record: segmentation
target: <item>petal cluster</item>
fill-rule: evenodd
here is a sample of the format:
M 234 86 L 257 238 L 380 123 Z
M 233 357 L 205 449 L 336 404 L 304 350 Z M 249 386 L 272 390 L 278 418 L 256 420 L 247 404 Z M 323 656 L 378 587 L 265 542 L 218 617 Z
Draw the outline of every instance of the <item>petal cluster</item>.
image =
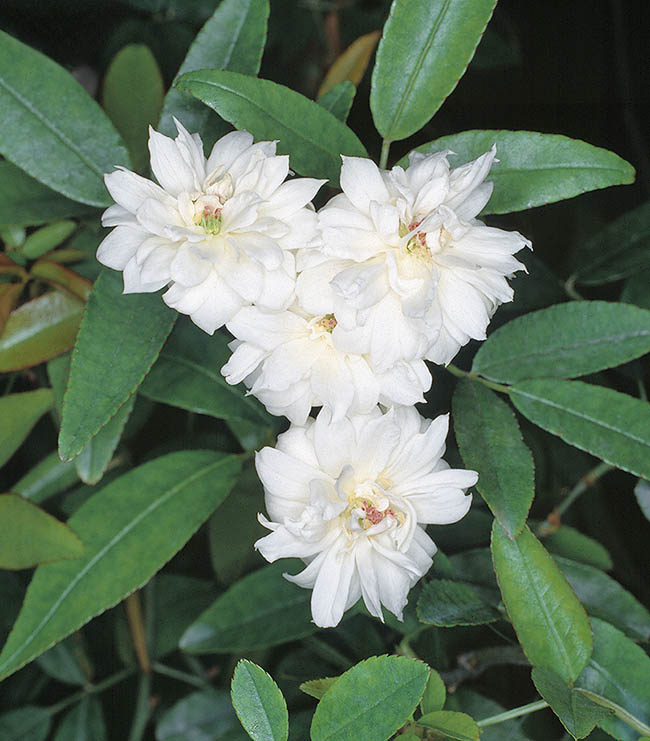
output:
M 312 612 L 316 624 L 324 628 L 337 625 L 345 611 L 362 597 L 369 612 L 382 620 L 382 605 L 400 619 L 411 587 L 431 566 L 436 547 L 423 528 L 427 523 L 448 524 L 465 516 L 472 499 L 464 490 L 478 481 L 476 472 L 449 468 L 443 457 L 449 417 L 443 415 L 432 421 L 424 420 L 413 407 L 396 407 L 383 414 L 377 408 L 369 415 L 354 415 L 335 423 L 326 410 L 303 426 L 294 426 L 278 438 L 277 448 L 265 448 L 257 454 L 256 465 L 265 490 L 266 508 L 272 521 L 260 520 L 272 532 L 256 542 L 256 547 L 269 562 L 286 557 L 298 557 L 308 562 L 304 571 L 288 578 L 301 586 L 313 589 Z

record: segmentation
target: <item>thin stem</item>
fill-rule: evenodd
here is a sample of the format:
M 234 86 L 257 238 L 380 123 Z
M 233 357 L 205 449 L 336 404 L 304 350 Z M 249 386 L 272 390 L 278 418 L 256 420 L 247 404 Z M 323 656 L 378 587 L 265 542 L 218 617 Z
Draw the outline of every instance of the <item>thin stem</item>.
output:
M 254 456 L 257 450 L 254 449 L 246 451 L 235 455 L 241 460 L 242 464 L 243 463 L 250 459 L 254 457 Z
M 579 496 L 592 486 L 605 474 L 615 467 L 605 462 L 599 464 L 584 475 L 577 483 L 562 502 L 558 506 L 555 510 L 555 514 L 559 519 L 566 511 L 575 501 Z
M 523 706 L 477 721 L 477 725 L 480 727 L 490 726 L 523 716 L 528 714 L 548 707 L 550 705 L 544 700 L 539 700 Z
M 147 644 L 147 638 L 139 592 L 134 592 L 126 598 L 125 603 L 126 611 L 133 644 L 140 668 L 145 674 L 149 674 L 151 670 L 149 655 Z
M 129 741 L 141 741 L 148 723 L 151 711 L 150 697 L 151 693 L 151 673 L 141 673 L 139 679 L 138 692 L 132 725 L 129 737 Z
M 576 275 L 571 275 L 564 284 L 564 289 L 567 295 L 571 298 L 578 301 L 584 300 L 584 297 L 575 289 Z
M 388 160 L 389 152 L 391 141 L 386 139 L 383 139 L 382 144 L 379 166 L 380 169 L 386 169 Z
M 181 651 L 181 657 L 196 677 L 203 680 L 205 684 L 210 684 L 210 674 L 205 669 L 198 659 L 192 655 Z
M 83 699 L 86 695 L 99 693 L 107 689 L 134 674 L 135 668 L 129 667 L 93 685 L 89 685 L 82 690 L 55 704 L 48 707 L 47 710 L 50 715 L 55 715 L 72 705 Z
M 637 381 L 638 388 L 639 394 L 639 398 L 643 401 L 648 401 L 647 393 L 645 387 L 642 377 L 639 377 Z
M 185 683 L 191 685 L 200 689 L 204 689 L 210 685 L 208 682 L 195 676 L 168 666 L 159 662 L 154 662 L 152 665 L 152 669 L 157 673 Z
M 451 364 L 444 367 L 450 373 L 458 377 L 467 378 L 473 381 L 478 382 L 493 390 L 510 395 L 510 387 L 505 385 L 489 381 L 481 377 L 470 372 L 465 371 Z

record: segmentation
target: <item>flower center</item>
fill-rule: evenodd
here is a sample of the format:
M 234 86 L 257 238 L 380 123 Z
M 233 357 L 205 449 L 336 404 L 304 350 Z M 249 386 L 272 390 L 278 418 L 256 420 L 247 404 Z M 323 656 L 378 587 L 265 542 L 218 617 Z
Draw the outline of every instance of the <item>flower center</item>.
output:
M 224 202 L 219 195 L 206 195 L 198 197 L 193 203 L 194 209 L 194 214 L 193 221 L 207 233 L 212 235 L 216 235 L 220 233 L 222 226 L 222 220 L 221 213 Z
M 383 523 L 382 532 L 392 526 L 399 526 L 405 524 L 406 516 L 391 500 L 386 487 L 391 486 L 389 481 L 365 481 L 354 486 L 348 494 L 348 504 L 345 514 L 348 521 L 347 529 L 351 532 L 367 531 L 374 527 Z
M 316 324 L 327 332 L 331 334 L 337 325 L 337 321 L 333 313 L 324 315 Z
M 411 222 L 408 226 L 400 223 L 399 228 L 399 235 L 402 239 L 411 233 L 410 237 L 403 248 L 408 254 L 412 256 L 429 260 L 431 256 L 430 250 L 427 245 L 427 234 L 423 231 L 414 231 L 423 221 L 421 218 L 420 220 Z
M 322 316 L 311 319 L 308 324 L 311 333 L 310 335 L 310 339 L 315 340 L 321 338 L 327 338 L 328 342 L 331 343 L 331 338 L 330 336 L 337 325 L 337 321 L 334 314 L 330 313 Z

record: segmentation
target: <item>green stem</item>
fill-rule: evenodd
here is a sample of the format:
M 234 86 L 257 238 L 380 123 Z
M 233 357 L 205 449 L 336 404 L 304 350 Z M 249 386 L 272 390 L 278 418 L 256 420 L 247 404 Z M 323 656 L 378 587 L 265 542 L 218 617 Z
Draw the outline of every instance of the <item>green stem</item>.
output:
M 580 495 L 593 485 L 605 474 L 615 467 L 605 462 L 599 464 L 584 475 L 577 483 L 562 502 L 557 507 L 554 514 L 558 517 L 561 517 Z
M 141 673 L 139 679 L 138 692 L 132 725 L 129 737 L 129 741 L 141 741 L 144 735 L 149 719 L 151 711 L 150 697 L 151 693 L 151 673 Z
M 379 166 L 380 169 L 386 169 L 388 160 L 389 152 L 391 141 L 386 139 L 383 139 L 382 144 Z
M 185 683 L 191 685 L 200 689 L 204 689 L 210 686 L 208 682 L 195 676 L 168 666 L 159 662 L 154 662 L 152 665 L 152 669 L 157 673 Z
M 466 378 L 473 381 L 478 382 L 493 390 L 510 395 L 510 387 L 505 385 L 489 381 L 479 376 L 461 369 L 456 366 L 450 364 L 444 367 L 449 372 L 457 377 Z
M 134 674 L 136 669 L 129 667 L 93 685 L 90 685 L 56 704 L 49 706 L 47 709 L 50 715 L 55 715 L 67 708 L 83 699 L 86 695 L 99 693 L 107 689 Z
M 571 275 L 564 284 L 564 289 L 567 295 L 572 299 L 581 301 L 585 299 L 575 288 L 576 275 Z
M 125 604 L 129 627 L 133 644 L 139 665 L 143 673 L 147 674 L 151 671 L 148 647 L 147 644 L 147 631 L 145 626 L 139 592 L 135 591 L 125 599 Z
M 480 727 L 490 726 L 523 716 L 528 714 L 548 707 L 550 705 L 544 700 L 539 700 L 523 706 L 477 721 L 477 725 Z

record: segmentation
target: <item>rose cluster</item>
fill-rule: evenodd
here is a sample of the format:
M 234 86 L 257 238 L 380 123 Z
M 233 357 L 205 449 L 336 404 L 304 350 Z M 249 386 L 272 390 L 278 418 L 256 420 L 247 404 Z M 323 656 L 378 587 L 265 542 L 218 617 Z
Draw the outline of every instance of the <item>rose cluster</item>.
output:
M 150 130 L 151 169 L 159 185 L 122 168 L 104 177 L 115 204 L 104 213 L 103 224 L 114 228 L 98 248 L 98 261 L 124 274 L 124 292 L 152 292 L 166 287 L 162 299 L 210 334 L 225 325 L 234 337 L 231 357 L 221 371 L 230 384 L 243 382 L 273 415 L 285 415 L 292 424 L 273 448 L 265 448 L 255 457 L 270 519 L 260 519 L 271 532 L 255 544 L 266 560 L 301 557 L 307 568 L 288 579 L 313 590 L 312 614 L 319 627 L 336 626 L 347 609 L 362 598 L 369 612 L 382 620 L 382 605 L 400 619 L 411 587 L 430 568 L 436 547 L 425 531 L 425 525 L 453 523 L 466 515 L 472 498 L 464 492 L 478 480 L 476 472 L 450 468 L 443 459 L 449 416 L 425 421 L 412 406 L 422 401 L 433 380 L 425 361 L 446 365 L 470 339 L 482 340 L 495 309 L 514 296 L 506 278 L 524 267 L 513 255 L 529 242 L 519 234 L 487 226 L 476 218 L 491 196 L 492 184 L 485 181 L 496 154 L 494 148 L 474 161 L 452 170 L 446 150 L 432 154 L 411 153 L 408 167 L 381 171 L 369 158 L 343 157 L 340 192 L 317 213 L 311 202 L 325 181 L 290 176 L 288 156 L 277 155 L 275 142 L 257 142 L 246 132 L 234 131 L 218 140 L 206 160 L 201 139 L 178 123 L 176 140 Z M 321 408 L 315 419 L 309 416 L 314 407 Z

